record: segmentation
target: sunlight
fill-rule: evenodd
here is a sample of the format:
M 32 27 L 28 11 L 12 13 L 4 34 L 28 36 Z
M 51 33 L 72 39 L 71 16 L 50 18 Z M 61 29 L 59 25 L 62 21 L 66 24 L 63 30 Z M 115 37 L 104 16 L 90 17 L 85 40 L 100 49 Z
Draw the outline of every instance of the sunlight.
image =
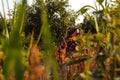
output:
M 79 10 L 80 8 L 86 5 L 94 5 L 95 1 L 96 0 L 89 0 L 91 1 L 85 0 L 69 0 L 69 4 L 71 5 L 71 9 L 73 9 L 75 11 Z

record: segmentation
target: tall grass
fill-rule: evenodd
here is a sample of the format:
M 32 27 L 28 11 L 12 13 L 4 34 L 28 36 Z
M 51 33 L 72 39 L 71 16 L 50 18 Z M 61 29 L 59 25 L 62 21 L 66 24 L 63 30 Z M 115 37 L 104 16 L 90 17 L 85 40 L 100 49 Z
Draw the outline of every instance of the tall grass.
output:
M 24 72 L 25 66 L 23 62 L 23 56 L 22 52 L 23 50 L 21 36 L 22 31 L 24 24 L 25 17 L 26 11 L 25 12 L 27 2 L 26 0 L 22 0 L 17 4 L 15 5 L 14 9 L 14 13 L 12 22 L 11 27 L 11 31 L 9 34 L 7 31 L 8 28 L 6 24 L 6 18 L 4 14 L 4 16 L 3 20 L 4 24 L 3 27 L 6 27 L 2 30 L 5 30 L 4 35 L 8 34 L 9 35 L 9 39 L 7 36 L 4 38 L 3 37 L 3 42 L 2 49 L 5 54 L 6 58 L 4 62 L 3 75 L 4 73 L 5 79 L 5 80 L 9 80 L 7 79 L 11 76 L 17 80 L 24 80 L 23 75 L 24 77 Z M 59 80 L 58 70 L 58 66 L 56 61 L 55 59 L 54 52 L 53 39 L 51 35 L 50 29 L 47 18 L 47 11 L 44 5 L 44 1 L 42 0 L 40 5 L 42 6 L 42 13 L 41 15 L 42 25 L 41 29 L 37 42 L 36 41 L 37 45 L 40 39 L 41 39 L 41 35 L 43 36 L 42 38 L 44 50 L 46 52 L 44 53 L 45 59 L 45 76 L 46 80 L 50 80 L 52 78 L 54 80 Z M 33 39 L 34 31 L 32 35 L 31 36 L 31 37 L 30 48 L 33 42 Z M 27 56 L 29 55 L 30 49 L 28 49 L 28 53 Z M 4 11 L 4 3 L 2 3 L 3 5 L 3 9 Z M 50 73 L 53 73 L 53 75 L 50 75 Z M 4 12 L 5 15 L 5 12 L 5 11 L 2 12 Z
M 50 80 L 50 78 L 52 76 L 53 78 L 51 79 L 55 80 L 59 80 L 58 70 L 58 66 L 56 60 L 55 61 L 54 48 L 53 44 L 52 40 L 53 42 L 53 37 L 51 35 L 50 28 L 48 22 L 47 15 L 47 11 L 44 4 L 44 1 L 42 0 L 41 4 L 42 8 L 41 19 L 42 23 L 42 27 L 40 33 L 41 31 L 40 36 L 42 33 L 43 37 L 43 43 L 44 47 L 43 45 L 45 52 L 44 56 L 45 54 L 45 67 L 46 69 L 45 74 L 46 80 Z M 50 74 L 51 70 L 53 74 L 54 75 L 50 75 Z M 39 36 L 38 40 L 39 42 L 39 38 L 40 38 Z
M 4 39 L 3 46 L 3 50 L 5 54 L 6 58 L 4 62 L 3 75 L 4 73 L 5 79 L 6 80 L 8 80 L 9 76 L 11 76 L 15 77 L 16 80 L 23 80 L 24 69 L 23 60 L 22 49 L 23 51 L 22 47 L 21 36 L 21 32 L 23 25 L 25 13 L 26 1 L 27 0 L 22 0 L 17 6 L 15 10 L 13 21 L 12 25 L 11 26 L 12 28 L 10 29 L 12 29 L 10 33 L 9 34 L 9 38 L 6 39 L 6 36 Z M 3 25 L 4 28 L 6 26 L 7 29 L 8 27 L 5 25 Z M 8 34 L 6 33 L 8 32 L 4 33 L 4 34 Z M 6 17 L 3 18 L 6 19 Z
M 6 15 L 4 5 L 3 0 L 2 1 L 2 6 L 4 18 L 3 18 L 1 14 L 2 20 L 3 31 L 3 35 L 7 38 L 9 38 L 8 28 L 7 28 Z

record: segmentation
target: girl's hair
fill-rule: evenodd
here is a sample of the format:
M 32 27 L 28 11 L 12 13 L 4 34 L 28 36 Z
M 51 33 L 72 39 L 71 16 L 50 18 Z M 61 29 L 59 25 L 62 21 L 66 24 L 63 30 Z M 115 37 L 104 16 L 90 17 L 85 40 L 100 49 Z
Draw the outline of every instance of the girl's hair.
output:
M 78 34 L 80 34 L 80 30 L 79 32 L 80 29 L 76 27 L 68 27 L 66 33 L 66 37 L 68 38 L 72 36 L 72 34 L 76 32 L 76 34 L 80 35 Z

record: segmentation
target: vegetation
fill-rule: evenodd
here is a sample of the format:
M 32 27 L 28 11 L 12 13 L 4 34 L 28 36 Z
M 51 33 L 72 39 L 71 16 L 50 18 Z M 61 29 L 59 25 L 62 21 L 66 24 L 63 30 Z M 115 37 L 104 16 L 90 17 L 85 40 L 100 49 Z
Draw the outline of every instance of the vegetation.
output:
M 120 64 L 120 20 L 120 0 L 117 0 L 109 2 L 106 0 L 96 0 L 95 6 L 86 5 L 76 12 L 73 11 L 68 8 L 68 0 L 36 0 L 30 7 L 27 3 L 27 0 L 22 0 L 18 3 L 15 3 L 14 9 L 11 14 L 12 19 L 6 19 L 6 15 L 2 16 L 0 13 L 0 80 L 119 80 L 120 78 L 120 70 L 119 72 Z M 79 45 L 75 46 L 75 50 L 67 51 L 68 45 L 66 47 L 66 40 L 69 33 L 69 26 L 80 28 L 80 32 L 79 36 L 75 37 L 70 35 L 69 39 L 79 43 Z M 67 52 L 64 52 L 68 55 L 62 56 L 64 59 L 63 63 L 57 62 L 55 52 L 58 50 L 54 48 L 59 45 L 63 45 L 63 46 Z M 83 15 L 84 19 L 82 23 L 75 25 L 75 21 L 79 15 Z M 3 9 L 4 11 L 4 3 L 2 3 Z M 61 56 L 62 52 L 60 55 Z

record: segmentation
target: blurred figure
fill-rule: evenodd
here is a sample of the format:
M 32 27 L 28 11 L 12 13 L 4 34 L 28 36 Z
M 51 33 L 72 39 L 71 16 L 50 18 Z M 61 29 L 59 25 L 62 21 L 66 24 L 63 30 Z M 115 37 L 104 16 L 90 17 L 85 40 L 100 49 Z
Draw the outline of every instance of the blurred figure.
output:
M 59 64 L 61 64 L 67 61 L 68 59 L 69 61 L 68 57 L 69 53 L 76 51 L 76 47 L 80 45 L 79 44 L 76 40 L 76 39 L 80 34 L 80 29 L 76 27 L 68 27 L 66 31 L 66 34 L 64 38 L 63 37 L 63 42 L 61 42 L 61 44 L 57 47 L 56 48 L 55 52 L 56 58 Z

